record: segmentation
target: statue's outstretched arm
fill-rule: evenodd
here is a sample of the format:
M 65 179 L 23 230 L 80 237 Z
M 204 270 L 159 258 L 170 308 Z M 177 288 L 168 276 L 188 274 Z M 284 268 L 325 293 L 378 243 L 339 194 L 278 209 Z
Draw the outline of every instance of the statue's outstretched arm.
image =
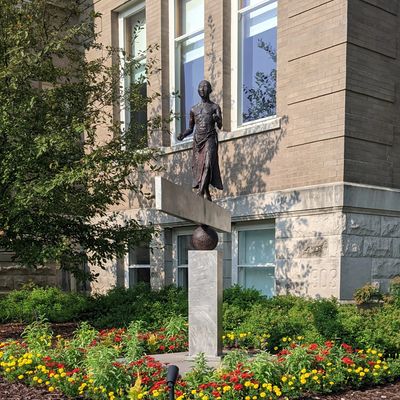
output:
M 217 105 L 216 112 L 214 114 L 214 120 L 216 123 L 218 128 L 221 129 L 222 127 L 222 115 L 221 111 L 220 106 Z
M 184 131 L 184 132 L 179 134 L 177 138 L 177 139 L 181 141 L 182 140 L 193 133 L 195 124 L 194 115 L 193 111 L 191 109 L 189 119 L 189 128 Z

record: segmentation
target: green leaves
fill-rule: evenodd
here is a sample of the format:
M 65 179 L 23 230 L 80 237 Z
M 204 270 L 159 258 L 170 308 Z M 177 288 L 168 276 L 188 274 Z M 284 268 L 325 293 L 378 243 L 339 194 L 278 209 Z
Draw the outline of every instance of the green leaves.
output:
M 0 0 L 1 13 L 0 18 L 0 229 L 4 232 L 0 237 L 0 248 L 15 252 L 18 263 L 34 267 L 49 262 L 57 262 L 67 269 L 78 274 L 87 262 L 104 266 L 108 261 L 125 253 L 129 245 L 149 239 L 154 229 L 141 226 L 134 220 L 125 221 L 117 215 L 108 212 L 111 206 L 121 204 L 130 192 L 141 193 L 137 170 L 156 170 L 154 150 L 144 148 L 135 131 L 135 123 L 125 132 L 113 119 L 113 106 L 124 103 L 120 93 L 121 70 L 110 61 L 116 52 L 96 42 L 95 25 L 97 15 L 89 15 L 74 1 L 66 1 L 61 8 L 43 0 Z M 123 96 L 132 100 L 133 112 L 144 108 L 151 100 L 144 96 L 139 85 L 133 85 Z M 90 50 L 92 55 L 89 61 L 86 56 Z

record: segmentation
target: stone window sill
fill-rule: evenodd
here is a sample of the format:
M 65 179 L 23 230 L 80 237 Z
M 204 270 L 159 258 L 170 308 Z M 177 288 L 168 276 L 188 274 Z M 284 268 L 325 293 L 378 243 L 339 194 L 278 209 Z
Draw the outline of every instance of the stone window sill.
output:
M 281 122 L 282 118 L 274 116 L 253 123 L 249 123 L 242 126 L 230 132 L 220 131 L 218 135 L 219 141 L 220 142 L 228 141 L 255 134 L 262 133 L 273 130 L 281 129 Z M 160 151 L 164 154 L 169 154 L 184 151 L 188 149 L 192 148 L 192 140 L 188 140 L 181 143 L 177 144 L 173 146 L 168 146 L 160 147 Z

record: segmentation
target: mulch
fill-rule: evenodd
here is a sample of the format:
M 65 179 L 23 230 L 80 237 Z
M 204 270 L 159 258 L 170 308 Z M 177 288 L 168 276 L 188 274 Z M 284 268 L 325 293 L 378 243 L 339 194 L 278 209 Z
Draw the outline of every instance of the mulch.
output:
M 7 339 L 20 339 L 23 331 L 26 325 L 21 323 L 11 323 L 7 324 L 0 324 L 0 341 Z M 61 335 L 65 338 L 70 338 L 73 336 L 73 332 L 77 329 L 78 323 L 55 323 L 51 326 L 55 335 Z
M 0 399 L 5 400 L 65 400 L 69 398 L 56 392 L 49 393 L 46 389 L 35 387 L 30 387 L 18 382 L 13 383 L 6 381 L 0 375 Z
M 389 384 L 384 386 L 361 390 L 354 390 L 332 395 L 315 395 L 304 398 L 301 400 L 380 400 L 384 399 L 391 400 L 400 400 L 400 382 Z M 0 400 L 66 400 L 69 398 L 59 393 L 50 393 L 44 389 L 36 387 L 30 387 L 18 382 L 11 383 L 4 380 L 0 375 Z M 24 324 L 4 324 L 0 326 L 0 340 L 11 339 L 19 339 L 24 328 Z M 52 328 L 55 334 L 68 338 L 72 337 L 73 333 L 77 327 L 77 323 L 60 323 L 58 324 L 52 324 Z

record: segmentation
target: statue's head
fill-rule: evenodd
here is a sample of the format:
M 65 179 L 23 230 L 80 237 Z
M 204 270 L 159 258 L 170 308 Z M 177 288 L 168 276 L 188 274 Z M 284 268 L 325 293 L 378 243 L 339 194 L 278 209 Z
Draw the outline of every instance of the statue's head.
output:
M 199 84 L 198 88 L 198 92 L 201 98 L 207 98 L 210 94 L 212 91 L 211 83 L 210 82 L 206 80 L 202 80 Z

